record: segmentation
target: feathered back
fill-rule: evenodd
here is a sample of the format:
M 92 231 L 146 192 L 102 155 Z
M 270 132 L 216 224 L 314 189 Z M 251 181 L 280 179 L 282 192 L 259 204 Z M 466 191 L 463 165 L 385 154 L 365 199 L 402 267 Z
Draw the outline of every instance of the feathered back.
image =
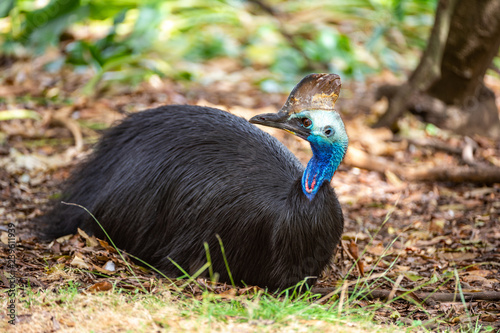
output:
M 171 105 L 134 114 L 126 118 L 117 126 L 107 131 L 91 156 L 73 173 L 60 199 L 85 206 L 97 217 L 117 246 L 137 256 L 173 277 L 181 275 L 171 259 L 192 274 L 206 262 L 203 242 L 208 242 L 215 271 L 219 273 L 221 281 L 229 281 L 216 234 L 221 237 L 233 276 L 237 282 L 279 288 L 291 286 L 308 276 L 318 276 L 329 260 L 340 238 L 343 226 L 343 218 L 336 196 L 330 186 L 323 186 L 314 201 L 310 202 L 302 193 L 300 181 L 304 167 L 279 141 L 241 118 L 213 108 L 181 105 Z M 57 203 L 44 218 L 46 239 L 76 232 L 77 227 L 103 238 L 103 234 L 95 222 L 82 209 Z

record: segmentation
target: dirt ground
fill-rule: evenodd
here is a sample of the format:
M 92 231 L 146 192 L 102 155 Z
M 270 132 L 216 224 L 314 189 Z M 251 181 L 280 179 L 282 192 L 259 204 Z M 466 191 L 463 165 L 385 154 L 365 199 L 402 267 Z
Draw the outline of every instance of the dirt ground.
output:
M 359 298 L 358 307 L 395 298 L 377 312 L 376 320 L 383 323 L 420 321 L 429 328 L 437 327 L 455 329 L 472 321 L 500 330 L 500 183 L 410 181 L 393 171 L 379 172 L 361 168 L 354 162 L 346 160 L 335 175 L 332 183 L 342 204 L 346 222 L 342 243 L 331 265 L 314 288 L 322 294 L 339 293 L 344 277 L 348 291 L 359 281 L 374 292 Z M 247 118 L 257 113 L 277 111 L 287 97 L 282 94 L 263 94 L 253 83 L 262 73 L 242 70 L 233 72 L 206 85 L 174 82 L 156 78 L 135 88 L 120 85 L 100 90 L 93 96 L 81 96 L 78 91 L 89 75 L 70 72 L 46 73 L 40 63 L 18 61 L 2 70 L 0 81 L 0 110 L 34 110 L 38 116 L 0 122 L 0 211 L 2 288 L 9 288 L 9 225 L 15 225 L 16 247 L 16 273 L 19 284 L 35 289 L 54 289 L 71 279 L 80 283 L 83 288 L 102 288 L 102 279 L 99 275 L 66 269 L 70 267 L 82 268 L 98 273 L 110 273 L 106 265 L 110 260 L 117 266 L 115 277 L 124 288 L 139 288 L 127 273 L 123 261 L 109 245 L 82 234 L 49 243 L 40 242 L 33 236 L 34 219 L 42 214 L 51 198 L 74 166 L 89 152 L 101 129 L 111 125 L 128 113 L 165 104 L 192 104 L 216 106 Z M 500 167 L 500 142 L 480 136 L 470 138 L 475 144 L 470 148 L 468 139 L 425 125 L 409 114 L 400 123 L 401 132 L 396 135 L 385 129 L 374 130 L 369 127 L 385 105 L 372 99 L 375 86 L 395 79 L 386 73 L 362 83 L 345 83 L 337 105 L 344 118 L 350 138 L 350 147 L 403 169 L 418 166 L 439 166 L 451 169 L 471 166 L 470 159 L 464 159 L 464 150 L 472 149 L 473 164 Z M 305 164 L 311 155 L 308 144 L 284 132 L 266 129 L 277 137 Z M 155 275 L 135 266 L 136 273 L 148 280 Z M 491 86 L 500 97 L 500 81 L 489 78 Z M 218 286 L 213 292 L 227 292 L 229 286 Z

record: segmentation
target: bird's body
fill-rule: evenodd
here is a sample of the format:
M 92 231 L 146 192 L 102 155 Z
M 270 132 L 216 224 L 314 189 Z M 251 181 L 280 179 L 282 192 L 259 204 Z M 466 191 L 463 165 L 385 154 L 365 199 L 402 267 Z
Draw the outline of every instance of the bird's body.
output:
M 343 216 L 336 196 L 328 181 L 317 183 L 313 197 L 305 195 L 303 179 L 304 168 L 294 155 L 277 140 L 244 119 L 214 108 L 180 105 L 172 105 L 133 114 L 105 134 L 88 160 L 79 167 L 69 180 L 61 199 L 84 206 L 94 214 L 116 245 L 173 277 L 183 275 L 172 261 L 192 275 L 207 262 L 204 242 L 208 244 L 213 270 L 220 275 L 220 280 L 230 282 L 217 234 L 222 242 L 230 271 L 236 283 L 280 288 L 289 287 L 311 276 L 311 283 L 329 262 L 343 230 Z M 52 238 L 76 232 L 78 227 L 99 237 L 105 237 L 97 223 L 83 209 L 59 203 L 43 218 L 49 226 L 45 233 L 46 237 Z

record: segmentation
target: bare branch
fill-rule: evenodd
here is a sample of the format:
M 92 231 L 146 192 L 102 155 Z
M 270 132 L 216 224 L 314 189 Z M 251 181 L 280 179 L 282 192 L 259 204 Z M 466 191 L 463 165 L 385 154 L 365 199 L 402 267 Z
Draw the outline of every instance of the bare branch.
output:
M 406 83 L 401 86 L 394 97 L 389 100 L 389 105 L 386 112 L 373 127 L 391 127 L 396 121 L 406 108 L 406 103 L 412 93 L 423 91 L 430 87 L 433 82 L 441 76 L 440 69 L 444 50 L 449 31 L 452 14 L 458 1 L 456 0 L 440 0 L 437 8 L 434 25 L 432 29 L 426 49 L 423 54 L 419 64 Z
M 407 167 L 396 164 L 381 157 L 372 156 L 361 150 L 350 147 L 343 162 L 350 166 L 383 173 L 389 171 L 395 174 L 399 177 L 411 181 L 440 181 L 463 182 L 469 182 L 489 184 L 494 183 L 500 183 L 500 168 L 493 166 L 476 164 L 469 166 L 463 166 L 452 168 L 448 166 L 428 167 Z

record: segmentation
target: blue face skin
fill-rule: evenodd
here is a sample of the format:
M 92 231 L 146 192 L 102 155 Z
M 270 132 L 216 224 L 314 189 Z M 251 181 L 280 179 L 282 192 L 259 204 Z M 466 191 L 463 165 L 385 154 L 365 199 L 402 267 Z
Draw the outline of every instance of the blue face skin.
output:
M 301 122 L 302 126 L 310 131 L 310 135 L 306 139 L 310 143 L 313 154 L 313 156 L 307 165 L 302 178 L 302 184 L 303 192 L 309 200 L 313 199 L 320 187 L 325 181 L 330 182 L 346 152 L 348 144 L 348 139 L 344 124 L 338 113 L 334 111 L 312 110 L 308 110 L 292 115 L 289 119 L 298 118 Z

